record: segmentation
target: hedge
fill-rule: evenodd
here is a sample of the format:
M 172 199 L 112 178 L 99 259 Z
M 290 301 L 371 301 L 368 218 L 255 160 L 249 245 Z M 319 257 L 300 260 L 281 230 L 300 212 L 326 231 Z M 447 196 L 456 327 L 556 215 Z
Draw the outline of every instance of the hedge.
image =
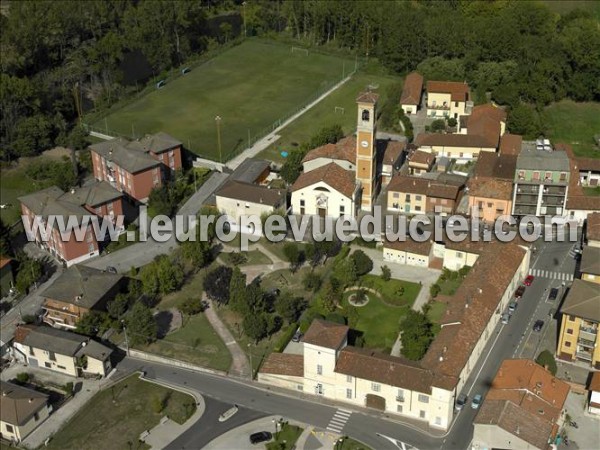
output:
M 294 335 L 297 329 L 297 323 L 291 323 L 283 333 L 277 342 L 273 349 L 273 352 L 282 353 L 285 348 L 288 344 Z

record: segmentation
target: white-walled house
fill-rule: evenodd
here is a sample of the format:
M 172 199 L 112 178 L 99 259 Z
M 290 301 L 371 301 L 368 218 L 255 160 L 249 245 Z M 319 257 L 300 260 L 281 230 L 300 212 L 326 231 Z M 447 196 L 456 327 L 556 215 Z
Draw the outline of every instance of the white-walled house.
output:
M 418 242 L 411 239 L 408 239 L 404 241 L 384 241 L 383 248 L 383 260 L 392 262 L 420 267 L 427 267 L 429 266 L 433 245 L 431 241 Z
M 345 170 L 335 163 L 330 163 L 309 172 L 302 173 L 291 188 L 291 214 L 339 217 L 346 215 L 355 215 L 360 192 L 360 184 L 355 179 L 354 171 Z
M 52 409 L 48 404 L 48 395 L 42 393 L 35 390 L 4 381 L 0 381 L 0 437 L 12 443 L 18 444 L 48 418 Z

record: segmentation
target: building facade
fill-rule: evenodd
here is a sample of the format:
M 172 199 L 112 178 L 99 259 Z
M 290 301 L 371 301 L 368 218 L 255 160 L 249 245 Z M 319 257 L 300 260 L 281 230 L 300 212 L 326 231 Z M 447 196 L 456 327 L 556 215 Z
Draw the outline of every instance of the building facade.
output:
M 430 117 L 449 118 L 449 117 L 457 119 L 461 116 L 470 114 L 472 106 L 470 99 L 470 91 L 467 83 L 457 82 L 435 81 L 428 81 L 426 86 L 427 94 L 427 116 Z
M 12 444 L 18 444 L 30 434 L 43 422 L 48 418 L 51 412 L 51 407 L 48 403 L 48 395 L 42 393 L 35 390 L 4 381 L 0 381 L 0 438 L 8 441 Z

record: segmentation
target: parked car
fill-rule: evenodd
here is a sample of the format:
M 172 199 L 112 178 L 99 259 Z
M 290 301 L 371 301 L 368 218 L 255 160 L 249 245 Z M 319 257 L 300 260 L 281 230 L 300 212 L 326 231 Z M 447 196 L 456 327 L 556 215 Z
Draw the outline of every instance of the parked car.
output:
M 537 319 L 539 320 L 536 320 L 533 326 L 533 331 L 540 332 L 542 329 L 545 321 Z
M 509 304 L 508 309 L 510 315 L 511 313 L 511 315 L 516 311 L 518 304 L 519 303 L 515 301 L 511 301 Z
M 550 301 L 554 301 L 558 297 L 559 289 L 557 288 L 552 288 L 548 296 L 548 300 Z
M 251 434 L 249 438 L 251 444 L 257 444 L 270 441 L 272 438 L 272 433 L 265 431 L 262 431 Z
M 460 394 L 457 399 L 455 405 L 455 410 L 458 411 L 462 410 L 465 404 L 467 403 L 468 399 L 467 395 L 465 394 Z
M 556 309 L 555 308 L 551 308 L 549 312 L 549 316 L 550 318 L 554 318 L 554 317 L 556 313 Z
M 472 410 L 473 409 L 477 409 L 480 407 L 482 400 L 482 395 L 480 394 L 476 394 L 478 395 L 475 395 L 471 403 Z
M 522 297 L 526 289 L 526 286 L 522 285 L 520 286 L 519 286 L 515 292 L 514 297 L 518 299 Z
M 504 324 L 508 324 L 510 320 L 511 315 L 507 313 L 503 313 L 501 317 L 501 322 Z
M 107 266 L 106 268 L 106 272 L 114 274 L 117 274 L 117 269 L 115 267 L 111 266 Z
M 299 328 L 293 336 L 292 339 L 293 342 L 300 342 L 301 339 L 303 335 Z
M 527 286 L 531 286 L 534 280 L 534 276 L 532 275 L 528 275 L 524 281 L 524 285 Z

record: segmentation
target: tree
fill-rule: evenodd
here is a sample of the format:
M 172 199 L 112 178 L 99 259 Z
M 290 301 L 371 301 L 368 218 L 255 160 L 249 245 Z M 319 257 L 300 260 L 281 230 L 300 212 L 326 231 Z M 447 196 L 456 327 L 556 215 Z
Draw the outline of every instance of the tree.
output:
M 268 323 L 265 313 L 260 313 L 258 314 L 250 314 L 245 316 L 243 320 L 243 326 L 245 334 L 256 342 L 267 336 L 268 332 Z
M 180 263 L 166 255 L 160 255 L 153 262 L 147 265 L 142 268 L 139 275 L 142 285 L 142 289 L 144 293 L 151 297 L 160 294 L 166 294 L 177 290 L 183 282 L 184 276 L 183 269 Z
M 102 311 L 91 310 L 78 320 L 76 327 L 76 332 L 89 336 L 94 336 L 101 335 L 110 328 L 111 322 L 109 315 Z
M 192 262 L 193 265 L 197 268 L 204 267 L 212 261 L 211 244 L 208 242 L 197 239 L 195 240 L 184 240 L 180 245 L 183 257 Z
M 441 287 L 436 283 L 435 283 L 430 286 L 430 295 L 432 298 L 436 298 L 439 294 L 441 290 Z
M 280 171 L 280 175 L 285 182 L 289 184 L 293 184 L 299 176 L 302 170 L 302 161 L 306 154 L 308 150 L 307 148 L 297 148 L 290 151 Z
M 126 312 L 129 305 L 129 298 L 125 293 L 120 293 L 115 296 L 115 298 L 107 303 L 107 311 L 111 318 L 116 319 L 120 319 Z
M 427 316 L 421 312 L 409 310 L 402 323 L 401 336 L 402 347 L 401 351 L 402 355 L 409 359 L 417 361 L 423 357 L 434 337 L 432 329 L 432 325 Z
M 457 119 L 453 117 L 449 117 L 451 118 L 448 118 L 447 123 L 449 127 L 453 127 L 452 128 L 457 126 Z M 444 129 L 443 127 L 442 130 Z
M 464 61 L 460 59 L 448 59 L 438 56 L 437 56 L 423 60 L 417 67 L 417 71 L 424 76 L 425 79 L 430 80 L 465 81 L 465 70 Z
M 544 368 L 549 371 L 552 375 L 556 375 L 557 370 L 557 366 L 556 361 L 552 353 L 547 350 L 543 350 L 536 359 L 536 363 Z
M 328 312 L 332 312 L 336 310 L 341 298 L 340 291 L 333 286 L 330 280 L 325 286 L 321 294 L 321 299 L 323 306 Z
M 303 284 L 305 288 L 310 291 L 316 292 L 321 286 L 322 280 L 320 275 L 314 272 L 308 272 L 303 279 Z
M 352 253 L 351 258 L 354 263 L 355 270 L 357 276 L 361 276 L 366 274 L 372 271 L 373 267 L 373 261 L 366 255 L 364 251 L 360 250 L 357 250 Z
M 204 311 L 204 306 L 201 297 L 189 297 L 184 300 L 179 308 L 183 314 L 190 316 L 195 315 L 199 313 Z
M 0 216 L 0 256 L 8 256 L 12 255 L 12 249 L 10 237 L 10 232 L 9 228 L 5 225 L 4 221 Z
M 150 343 L 156 339 L 158 330 L 157 323 L 151 311 L 143 302 L 139 301 L 135 303 L 126 316 L 126 322 L 129 344 L 133 346 Z
M 444 131 L 446 127 L 446 124 L 444 119 L 435 119 L 430 125 L 430 127 L 431 131 L 436 132 Z
M 537 114 L 532 107 L 522 104 L 520 104 L 512 109 L 508 116 L 508 123 L 507 125 L 511 133 L 523 135 L 528 138 L 536 138 L 541 132 L 541 128 Z
M 20 254 L 18 258 L 19 261 L 15 283 L 18 292 L 22 293 L 26 293 L 31 285 L 41 277 L 43 268 L 43 264 L 38 260 L 30 258 L 24 254 Z
M 301 253 L 299 249 L 297 244 L 292 242 L 286 242 L 283 248 L 283 252 L 286 258 L 290 264 L 290 271 L 295 272 L 299 266 L 301 262 Z
M 230 284 L 233 271 L 231 268 L 220 265 L 208 273 L 204 280 L 203 285 L 204 290 L 209 298 L 215 301 L 219 304 L 228 304 L 230 297 Z
M 230 23 L 226 22 L 222 22 L 219 27 L 221 32 L 225 38 L 225 42 L 228 42 L 229 39 L 232 31 L 232 26 Z
M 350 285 L 356 281 L 358 277 L 357 272 L 355 261 L 353 258 L 348 258 L 343 260 L 339 263 L 334 266 L 334 278 L 339 281 L 342 287 L 346 287 Z
M 229 284 L 229 302 L 232 308 L 236 311 L 243 313 L 247 309 L 246 281 L 247 277 L 238 267 L 234 267 Z
M 301 297 L 294 296 L 290 291 L 283 291 L 278 297 L 275 303 L 275 311 L 289 323 L 296 322 L 300 315 L 307 305 L 306 301 Z
M 391 278 L 391 269 L 386 265 L 382 265 L 381 268 L 382 273 L 381 276 L 382 280 L 387 281 L 389 281 Z

